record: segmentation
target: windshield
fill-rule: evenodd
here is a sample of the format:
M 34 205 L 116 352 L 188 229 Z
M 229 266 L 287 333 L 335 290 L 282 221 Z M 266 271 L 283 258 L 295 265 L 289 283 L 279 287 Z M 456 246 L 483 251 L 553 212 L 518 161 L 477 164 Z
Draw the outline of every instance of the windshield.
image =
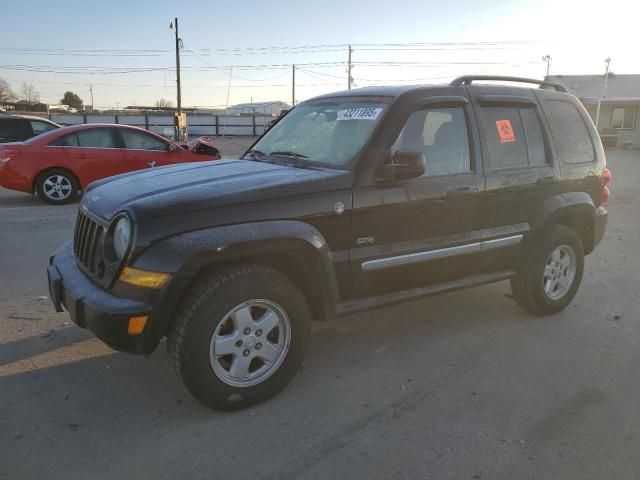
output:
M 347 166 L 368 140 L 379 121 L 386 105 L 378 100 L 371 101 L 337 100 L 319 101 L 300 105 L 292 110 L 263 136 L 254 146 L 252 151 L 262 154 L 271 154 L 275 156 L 294 156 L 305 161 L 316 162 L 338 167 Z

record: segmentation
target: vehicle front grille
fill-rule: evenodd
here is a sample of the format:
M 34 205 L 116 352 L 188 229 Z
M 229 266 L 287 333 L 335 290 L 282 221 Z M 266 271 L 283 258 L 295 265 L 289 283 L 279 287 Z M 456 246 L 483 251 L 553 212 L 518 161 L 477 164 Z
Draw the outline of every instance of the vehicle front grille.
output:
M 77 219 L 74 236 L 74 251 L 77 261 L 92 273 L 95 273 L 102 256 L 102 243 L 105 229 L 81 211 L 80 211 Z

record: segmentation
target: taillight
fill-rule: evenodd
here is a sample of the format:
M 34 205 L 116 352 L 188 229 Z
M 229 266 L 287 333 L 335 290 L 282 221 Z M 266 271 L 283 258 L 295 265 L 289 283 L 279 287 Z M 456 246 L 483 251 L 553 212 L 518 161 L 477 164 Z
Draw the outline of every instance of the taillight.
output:
M 602 185 L 601 198 L 601 203 L 607 202 L 610 197 L 610 191 L 607 185 L 611 182 L 612 176 L 611 171 L 607 168 L 605 168 L 601 176 Z
M 4 164 L 11 159 L 17 156 L 19 152 L 14 150 L 0 150 L 0 165 Z

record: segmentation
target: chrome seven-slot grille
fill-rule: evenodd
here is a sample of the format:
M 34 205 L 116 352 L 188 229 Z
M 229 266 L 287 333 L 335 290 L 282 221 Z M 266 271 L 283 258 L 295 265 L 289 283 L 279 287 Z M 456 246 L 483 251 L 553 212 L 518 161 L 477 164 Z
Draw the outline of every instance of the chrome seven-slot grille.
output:
M 102 256 L 100 250 L 100 246 L 104 235 L 105 229 L 82 212 L 80 211 L 77 219 L 74 236 L 74 251 L 77 261 L 92 273 L 96 273 L 97 266 Z

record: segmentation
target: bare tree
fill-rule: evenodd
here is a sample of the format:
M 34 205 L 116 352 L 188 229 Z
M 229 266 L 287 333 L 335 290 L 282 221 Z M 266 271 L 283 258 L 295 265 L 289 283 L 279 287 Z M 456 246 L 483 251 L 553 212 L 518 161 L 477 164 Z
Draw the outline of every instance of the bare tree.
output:
M 14 102 L 18 99 L 16 95 L 7 81 L 1 78 L 0 79 L 0 101 L 5 102 Z
M 155 102 L 155 106 L 159 108 L 169 108 L 173 107 L 173 102 L 167 99 L 163 98 L 161 98 Z
M 38 103 L 40 100 L 39 92 L 35 88 L 32 83 L 23 82 L 21 87 L 21 91 L 22 99 L 31 104 L 34 103 Z

